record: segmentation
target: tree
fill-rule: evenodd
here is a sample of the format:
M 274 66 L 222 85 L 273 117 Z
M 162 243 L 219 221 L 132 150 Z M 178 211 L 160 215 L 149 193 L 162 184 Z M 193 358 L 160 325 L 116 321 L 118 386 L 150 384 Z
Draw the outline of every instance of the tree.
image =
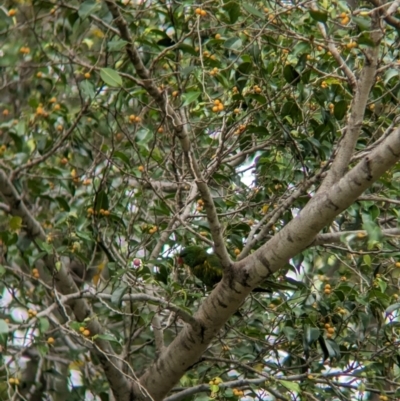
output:
M 294 1 L 245 3 L 240 1 L 178 2 L 82 1 L 60 2 L 22 1 L 6 4 L 0 11 L 1 48 L 0 195 L 0 285 L 3 295 L 0 323 L 2 399 L 80 400 L 92 394 L 100 399 L 133 400 L 233 399 L 248 396 L 256 399 L 301 400 L 398 399 L 399 352 L 398 291 L 400 266 L 398 196 L 400 184 L 399 73 L 400 21 L 397 2 Z M 224 277 L 212 291 L 175 263 L 175 255 L 192 243 L 214 251 L 224 267 Z M 268 294 L 250 293 L 267 278 L 288 287 Z

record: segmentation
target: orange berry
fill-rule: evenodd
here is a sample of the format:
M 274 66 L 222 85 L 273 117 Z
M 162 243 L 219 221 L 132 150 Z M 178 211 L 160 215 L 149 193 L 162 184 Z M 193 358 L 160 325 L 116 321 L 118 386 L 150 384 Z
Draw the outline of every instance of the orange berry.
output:
M 90 332 L 88 329 L 86 329 L 81 333 L 86 337 L 90 336 L 91 333 Z
M 214 112 L 218 112 L 219 108 L 218 110 L 218 106 L 213 106 L 212 111 Z
M 195 14 L 200 15 L 201 15 L 201 11 L 202 11 L 200 8 L 196 8 L 195 12 Z
M 163 133 L 164 131 L 162 127 L 159 127 L 157 131 L 159 133 Z
M 217 33 L 215 36 L 215 39 L 219 40 L 220 38 L 221 40 L 221 35 Z
M 54 344 L 55 340 L 53 337 L 50 337 L 47 339 L 47 343 L 50 345 Z
M 55 104 L 53 108 L 53 110 L 57 111 L 61 109 L 61 105 L 59 104 Z
M 8 16 L 11 17 L 15 16 L 17 12 L 18 11 L 14 9 L 10 9 L 8 12 Z
M 90 79 L 91 75 L 89 72 L 86 72 L 84 75 L 85 79 Z
M 205 10 L 201 10 L 200 14 L 203 18 L 204 17 L 208 14 L 207 13 Z
M 2 113 L 4 117 L 5 116 L 8 116 L 9 114 L 9 110 L 8 109 L 4 109 Z
M 138 168 L 139 171 L 142 172 L 145 170 L 144 166 L 140 165 Z
M 43 73 L 39 71 L 40 72 L 37 72 L 36 76 L 37 78 L 41 78 L 43 75 Z
M 178 91 L 173 91 L 172 94 L 173 97 L 177 97 L 179 93 Z

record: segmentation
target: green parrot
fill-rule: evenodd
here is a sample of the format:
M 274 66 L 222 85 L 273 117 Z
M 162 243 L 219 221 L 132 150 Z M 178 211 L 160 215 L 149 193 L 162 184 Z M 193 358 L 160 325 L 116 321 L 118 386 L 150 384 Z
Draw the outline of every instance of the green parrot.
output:
M 209 254 L 202 246 L 193 245 L 187 247 L 180 252 L 178 260 L 179 264 L 187 265 L 190 269 L 193 275 L 203 282 L 209 289 L 213 288 L 222 278 L 223 274 L 223 269 L 219 258 L 214 254 Z M 263 282 L 268 288 L 256 288 L 252 290 L 255 292 L 272 292 L 272 290 L 280 290 L 285 289 L 296 290 L 296 288 L 267 280 Z

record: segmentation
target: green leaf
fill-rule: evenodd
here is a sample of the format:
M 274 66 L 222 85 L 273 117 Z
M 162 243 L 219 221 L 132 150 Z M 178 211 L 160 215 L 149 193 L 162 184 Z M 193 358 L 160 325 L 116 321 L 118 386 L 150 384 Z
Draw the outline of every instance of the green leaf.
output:
M 326 22 L 328 18 L 328 14 L 325 12 L 321 10 L 311 10 L 309 11 L 311 18 L 319 22 L 325 23 Z
M 278 380 L 284 387 L 290 391 L 296 392 L 297 393 L 301 392 L 301 389 L 298 383 L 285 380 Z
M 233 1 L 232 1 L 225 4 L 224 3 L 223 9 L 227 11 L 229 15 L 230 19 L 230 23 L 235 23 L 238 19 L 241 13 L 241 10 L 239 4 Z
M 245 10 L 251 14 L 252 14 L 262 19 L 265 19 L 265 14 L 264 14 L 249 4 L 249 3 L 244 2 L 243 1 L 242 6 Z
M 130 165 L 130 160 L 128 156 L 124 153 L 120 151 L 116 151 L 113 153 L 113 157 L 119 159 L 126 165 Z
M 122 79 L 118 73 L 118 72 L 110 68 L 104 68 L 100 69 L 100 75 L 103 81 L 108 85 L 114 87 L 121 87 L 122 85 Z
M 284 68 L 283 74 L 286 81 L 288 83 L 292 85 L 296 86 L 297 84 L 300 80 L 300 75 L 295 69 L 292 65 L 286 65 Z
M 319 328 L 312 327 L 310 326 L 306 326 L 304 329 L 304 339 L 308 345 L 311 345 L 312 344 L 318 339 L 321 334 L 321 332 Z
M 17 231 L 21 229 L 22 225 L 22 218 L 18 216 L 14 216 L 10 219 L 9 224 L 9 226 L 10 230 L 15 231 Z
M 325 342 L 330 358 L 333 358 L 338 360 L 342 357 L 341 356 L 340 348 L 336 342 L 330 339 L 325 339 Z
M 224 47 L 227 49 L 234 50 L 238 50 L 242 48 L 242 40 L 239 38 L 234 37 L 232 38 L 231 38 L 226 41 L 225 40 Z
M 198 97 L 203 93 L 198 91 L 194 92 L 189 92 L 184 94 L 183 96 L 184 102 L 183 101 L 183 106 L 186 106 L 192 103 L 196 100 L 198 99 Z
M 87 98 L 92 99 L 95 97 L 95 93 L 93 85 L 87 80 L 84 80 L 80 85 L 80 89 L 81 89 L 85 97 L 89 97 Z
M 101 208 L 102 209 L 107 210 L 109 209 L 109 205 L 108 196 L 106 192 L 102 190 L 103 191 L 99 191 L 99 192 L 95 198 L 95 202 L 94 203 L 96 212 L 99 212 Z
M 40 317 L 39 320 L 39 330 L 41 333 L 45 333 L 49 329 L 50 325 L 49 320 L 45 317 Z
M 348 104 L 345 100 L 341 100 L 334 104 L 334 115 L 337 120 L 342 120 L 346 114 L 348 108 Z
M 38 244 L 39 248 L 47 254 L 49 255 L 54 253 L 53 252 L 54 250 L 52 245 L 44 241 L 39 240 L 35 240 L 36 243 Z
M 8 334 L 9 332 L 9 327 L 7 323 L 4 319 L 0 319 L 0 334 Z
M 400 74 L 400 73 L 398 69 L 389 69 L 385 72 L 384 77 L 384 83 L 386 86 L 391 79 L 396 77 L 398 81 Z
M 109 334 L 99 334 L 95 337 L 97 338 L 104 339 L 102 340 L 110 341 L 116 343 L 120 344 L 119 343 L 119 342 L 113 335 Z
M 79 8 L 78 13 L 79 16 L 82 20 L 88 17 L 89 15 L 94 14 L 99 10 L 101 9 L 101 3 L 98 2 L 94 0 L 87 0 L 81 4 Z

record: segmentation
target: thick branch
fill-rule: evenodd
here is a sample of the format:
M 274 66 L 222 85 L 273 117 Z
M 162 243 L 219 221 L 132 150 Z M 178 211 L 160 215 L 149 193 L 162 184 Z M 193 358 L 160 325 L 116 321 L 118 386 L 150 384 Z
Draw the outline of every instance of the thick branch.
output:
M 0 170 L 0 195 L 9 207 L 11 215 L 21 217 L 25 229 L 30 238 L 34 241 L 46 241 L 46 236 L 41 226 L 35 219 L 25 205 L 12 183 L 3 170 Z M 112 348 L 108 341 L 102 340 L 96 336 L 94 342 L 97 347 L 97 354 L 103 366 L 105 374 L 116 397 L 121 401 L 130 400 L 131 391 L 131 387 L 127 379 L 122 373 L 122 365 L 120 360 L 116 357 Z M 56 269 L 57 255 L 47 255 L 44 259 L 46 266 L 53 276 L 57 291 L 64 295 L 78 292 L 78 288 L 72 278 L 69 270 L 61 263 Z M 87 319 L 87 327 L 93 335 L 102 334 L 103 329 L 86 301 L 82 299 L 73 299 L 69 304 L 75 315 L 77 320 L 81 322 Z
M 140 380 L 155 401 L 162 399 L 185 372 L 191 366 L 198 361 L 201 355 L 226 321 L 239 307 L 250 291 L 262 282 L 268 275 L 281 269 L 289 260 L 311 244 L 321 229 L 328 224 L 340 213 L 354 202 L 364 190 L 371 186 L 380 176 L 400 159 L 400 128 L 391 135 L 367 157 L 366 157 L 333 187 L 312 199 L 297 217 L 293 220 L 267 243 L 254 253 L 240 262 L 235 263 L 233 271 L 229 270 L 214 290 L 204 301 L 195 317 L 199 324 L 199 330 L 186 325 L 179 334 L 160 357 L 146 372 Z

